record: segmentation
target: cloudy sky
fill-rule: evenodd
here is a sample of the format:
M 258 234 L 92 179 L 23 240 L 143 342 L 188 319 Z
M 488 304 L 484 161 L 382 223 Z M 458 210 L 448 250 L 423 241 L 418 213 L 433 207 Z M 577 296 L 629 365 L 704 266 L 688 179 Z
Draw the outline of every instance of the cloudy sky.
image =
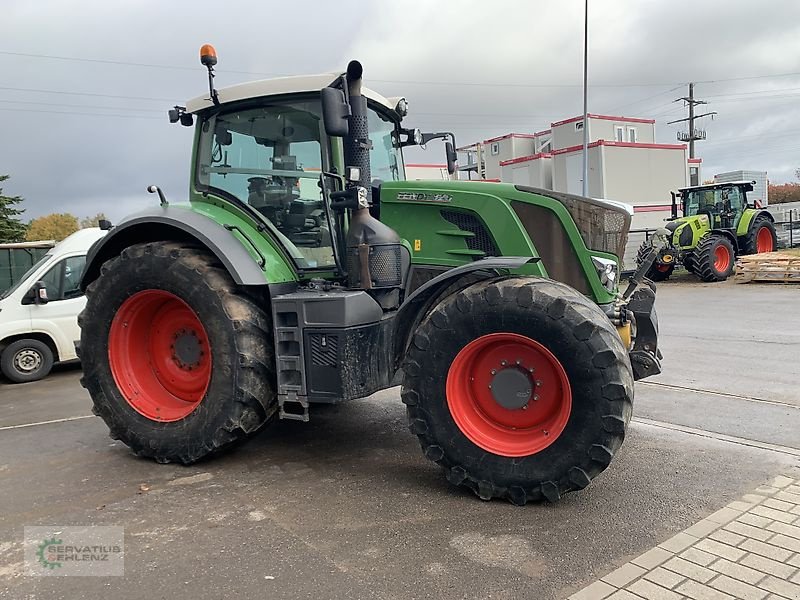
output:
M 12 175 L 3 192 L 24 196 L 27 218 L 66 210 L 81 217 L 103 211 L 114 220 L 157 201 L 143 190 L 155 182 L 174 200 L 186 199 L 191 130 L 167 124 L 166 109 L 204 92 L 206 81 L 196 53 L 203 42 L 215 43 L 219 56 L 217 86 L 271 76 L 340 70 L 352 57 L 363 61 L 367 84 L 388 96 L 403 95 L 412 103 L 407 125 L 430 130 L 453 130 L 460 145 L 509 132 L 533 132 L 581 112 L 583 0 L 458 0 L 243 2 L 124 0 L 3 0 L 0 38 L 0 172 Z M 674 142 L 678 127 L 665 122 L 685 116 L 685 108 L 673 99 L 686 94 L 686 82 L 696 81 L 695 95 L 710 102 L 701 112 L 718 111 L 716 118 L 702 120 L 709 140 L 697 144 L 705 178 L 732 169 L 767 169 L 772 182 L 792 181 L 800 160 L 800 4 L 797 0 L 590 0 L 590 112 L 656 118 L 658 142 Z M 441 162 L 442 149 L 434 144 L 407 157 L 416 161 Z

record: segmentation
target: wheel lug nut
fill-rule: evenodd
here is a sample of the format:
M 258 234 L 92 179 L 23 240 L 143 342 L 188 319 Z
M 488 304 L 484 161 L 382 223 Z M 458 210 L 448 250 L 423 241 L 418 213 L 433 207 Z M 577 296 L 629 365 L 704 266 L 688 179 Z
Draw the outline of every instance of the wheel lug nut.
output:
M 521 360 L 517 359 L 516 361 L 516 365 L 520 365 L 521 364 Z
M 539 400 L 539 398 L 538 394 L 534 394 L 533 399 L 535 401 Z
M 528 405 L 526 404 L 521 407 L 523 411 L 528 409 Z
M 507 361 L 503 360 L 502 362 L 501 360 L 501 366 L 505 366 L 507 365 Z
M 542 383 L 542 381 L 537 379 L 535 383 L 537 387 L 541 387 Z
M 495 375 L 497 372 L 496 368 L 491 370 L 491 375 Z

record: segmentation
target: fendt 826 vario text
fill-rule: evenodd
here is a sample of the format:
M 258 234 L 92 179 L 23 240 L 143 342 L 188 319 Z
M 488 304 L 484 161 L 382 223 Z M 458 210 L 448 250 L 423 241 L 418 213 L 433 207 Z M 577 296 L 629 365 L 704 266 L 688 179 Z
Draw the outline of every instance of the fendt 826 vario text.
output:
M 443 138 L 451 172 L 455 169 L 452 135 L 402 128 L 406 100 L 386 98 L 362 86 L 362 66 L 353 60 L 344 73 L 259 81 L 216 90 L 213 83 L 214 50 L 206 45 L 200 53 L 209 75 L 209 93 L 169 112 L 172 121 L 195 127 L 189 205 L 171 205 L 157 187 L 161 205 L 125 219 L 91 250 L 82 284 L 89 300 L 81 318 L 83 382 L 110 431 L 137 454 L 163 462 L 192 463 L 257 432 L 274 419 L 310 420 L 315 403 L 334 403 L 362 397 L 400 383 L 411 431 L 418 436 L 425 456 L 443 467 L 451 483 L 466 486 L 484 499 L 499 497 L 521 504 L 583 488 L 609 464 L 623 440 L 632 410 L 634 380 L 660 372 L 653 288 L 640 282 L 648 264 L 620 294 L 618 275 L 631 215 L 617 204 L 520 186 L 480 182 L 405 181 L 402 147 Z

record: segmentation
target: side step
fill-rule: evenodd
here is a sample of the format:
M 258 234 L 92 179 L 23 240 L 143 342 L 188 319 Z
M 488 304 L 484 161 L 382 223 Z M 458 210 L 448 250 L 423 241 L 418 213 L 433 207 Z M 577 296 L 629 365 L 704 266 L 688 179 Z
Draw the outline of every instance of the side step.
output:
M 291 400 L 285 396 L 279 395 L 278 399 L 279 403 L 279 419 L 297 420 L 305 422 L 309 422 L 309 402 L 305 399 L 297 397 Z

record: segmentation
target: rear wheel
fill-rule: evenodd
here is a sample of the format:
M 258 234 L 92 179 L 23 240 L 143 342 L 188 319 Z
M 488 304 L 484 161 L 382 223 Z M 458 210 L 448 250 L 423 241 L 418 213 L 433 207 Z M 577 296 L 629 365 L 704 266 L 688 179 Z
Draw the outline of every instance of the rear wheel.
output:
M 87 288 L 87 305 L 80 317 L 82 330 L 81 351 L 84 374 L 82 381 L 94 401 L 94 412 L 108 424 L 113 438 L 123 440 L 135 453 L 164 462 L 190 463 L 225 448 L 260 428 L 276 413 L 271 327 L 267 315 L 240 292 L 230 277 L 208 252 L 177 243 L 164 242 L 131 246 L 103 266 L 102 275 Z
M 712 233 L 702 238 L 693 252 L 692 271 L 705 282 L 725 281 L 733 272 L 735 263 L 735 252 L 732 244 L 726 237 Z
M 745 254 L 751 254 L 771 252 L 777 249 L 777 234 L 774 226 L 771 220 L 765 214 L 757 215 L 751 225 L 743 245 Z
M 655 261 L 645 276 L 655 282 L 667 280 L 672 274 L 675 267 L 674 263 L 672 264 L 660 264 Z M 644 241 L 640 247 L 637 254 L 637 266 L 642 264 L 642 263 L 647 257 L 652 247 L 648 241 Z
M 516 278 L 478 283 L 445 299 L 425 318 L 414 335 L 403 367 L 404 375 L 402 398 L 407 407 L 411 431 L 419 437 L 425 456 L 444 467 L 450 482 L 468 487 L 483 499 L 503 497 L 518 505 L 544 498 L 553 502 L 566 492 L 584 487 L 607 466 L 621 444 L 632 412 L 633 378 L 628 355 L 618 335 L 605 314 L 587 298 L 564 284 L 537 278 Z
M 54 361 L 53 352 L 48 345 L 36 339 L 22 339 L 11 343 L 4 349 L 0 358 L 0 368 L 5 376 L 14 383 L 22 383 L 36 381 L 48 375 L 52 368 Z

